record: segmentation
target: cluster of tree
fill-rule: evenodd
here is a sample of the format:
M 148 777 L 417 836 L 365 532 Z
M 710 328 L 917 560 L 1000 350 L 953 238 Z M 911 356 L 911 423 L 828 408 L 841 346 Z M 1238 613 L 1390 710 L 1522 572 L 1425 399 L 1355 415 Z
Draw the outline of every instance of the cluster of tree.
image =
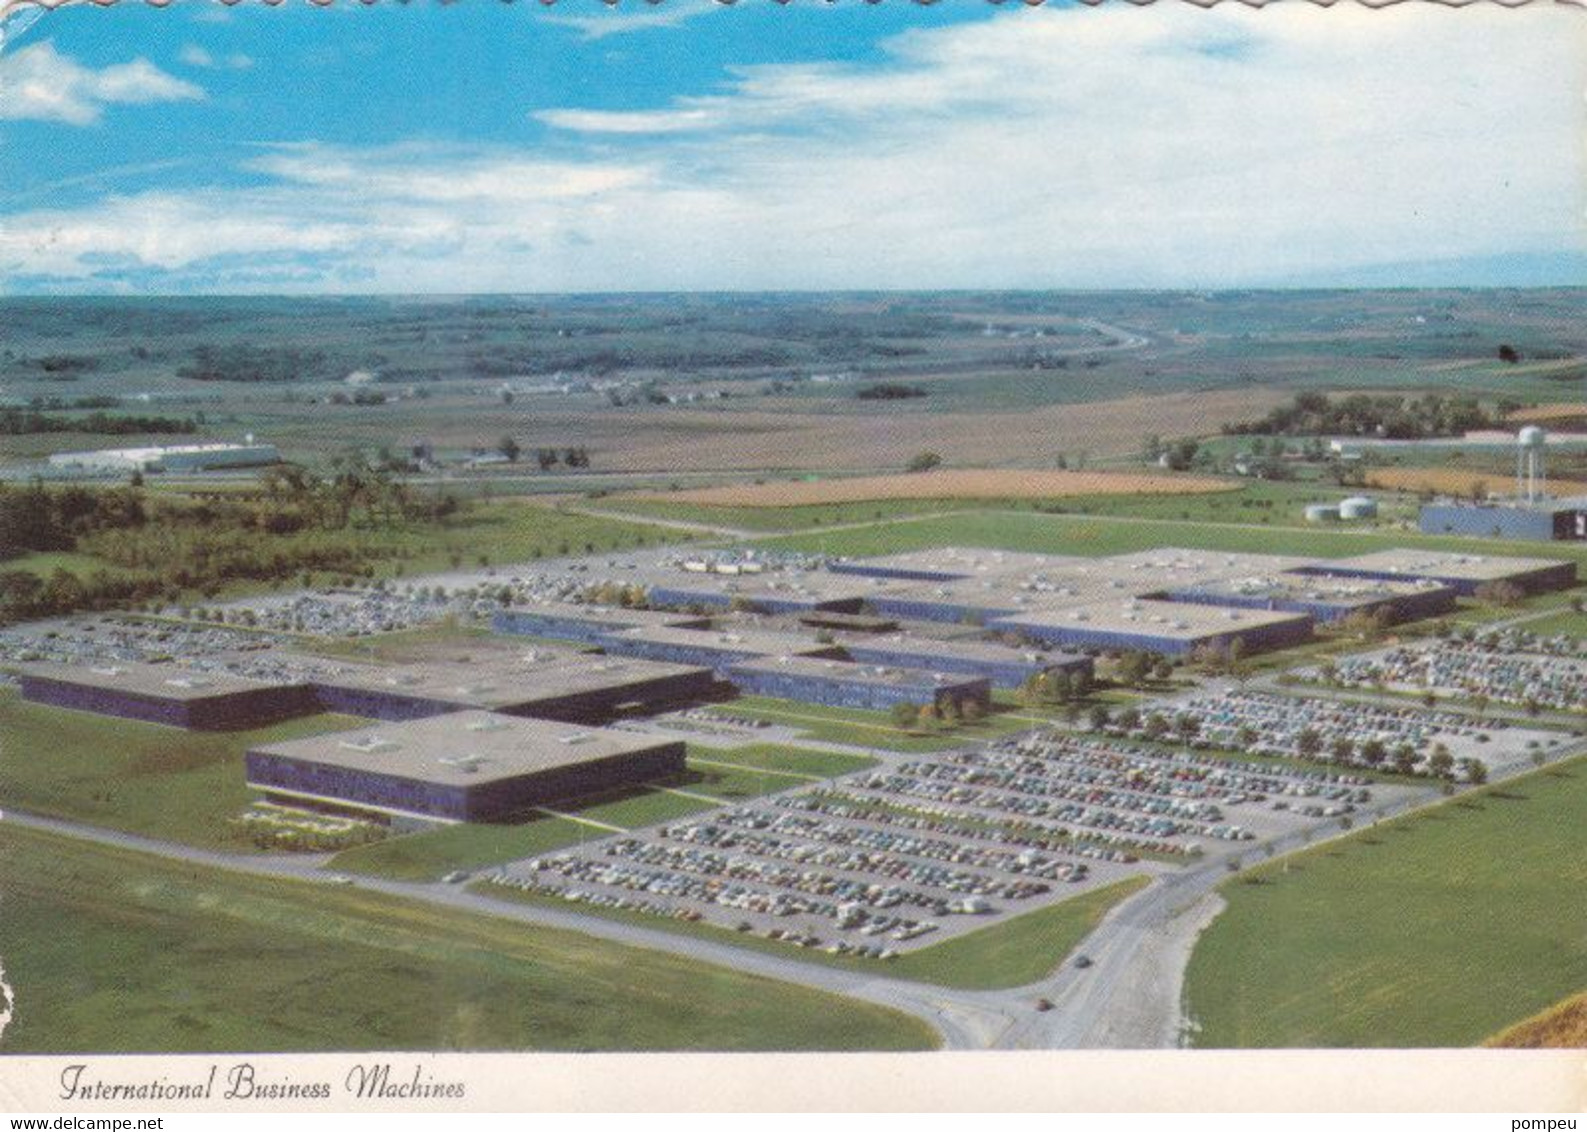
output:
M 643 586 L 633 583 L 623 583 L 615 581 L 607 581 L 590 586 L 583 592 L 583 598 L 586 603 L 603 606 L 641 609 L 648 608 L 649 603 L 647 590 Z
M 906 472 L 915 473 L 930 471 L 940 466 L 943 458 L 937 453 L 928 451 L 920 453 L 913 457 L 906 466 Z
M 29 359 L 25 358 L 19 360 L 22 366 L 39 370 L 47 379 L 71 381 L 76 379 L 78 375 L 96 370 L 99 366 L 99 359 L 88 355 L 52 354 Z
M 81 433 L 99 435 L 173 435 L 194 433 L 198 426 L 193 418 L 179 418 L 159 416 L 111 415 L 101 412 L 94 412 L 85 416 L 65 416 L 40 412 L 32 409 L 0 408 L 0 435 L 25 435 L 59 433 Z
M 891 710 L 892 721 L 899 729 L 915 731 L 935 731 L 955 728 L 963 724 L 973 724 L 985 719 L 986 710 L 979 701 L 968 698 L 960 700 L 945 696 L 935 703 L 919 705 L 904 703 L 895 704 Z
M 928 396 L 928 390 L 921 386 L 892 382 L 885 382 L 860 387 L 856 393 L 857 398 L 864 400 L 877 400 L 884 401 L 920 398 Z
M 1052 670 L 1030 676 L 1021 685 L 1018 691 L 1020 702 L 1028 707 L 1047 707 L 1065 705 L 1086 698 L 1092 690 L 1092 682 L 1084 670 L 1073 671 Z
M 541 471 L 548 471 L 560 463 L 571 469 L 587 468 L 591 465 L 587 448 L 580 446 L 561 448 L 541 447 L 534 450 L 534 460 Z M 518 463 L 526 451 L 511 435 L 507 435 L 497 444 L 497 451 L 511 463 Z
M 1208 462 L 1198 441 L 1188 438 L 1173 440 L 1165 440 L 1161 437 L 1154 435 L 1147 437 L 1143 445 L 1143 454 L 1148 462 L 1158 463 L 1174 471 L 1185 471 L 1200 463 Z
M 1479 601 L 1492 606 L 1509 608 L 1519 604 L 1526 596 L 1525 591 L 1513 582 L 1502 580 L 1481 583 L 1475 588 L 1473 596 Z
M 255 383 L 279 383 L 326 376 L 328 361 L 323 351 L 298 349 L 294 347 L 259 347 L 248 344 L 218 346 L 205 344 L 193 348 L 190 362 L 177 368 L 177 377 L 199 381 Z
M 1324 393 L 1308 392 L 1298 394 L 1290 405 L 1278 407 L 1260 419 L 1223 425 L 1223 431 L 1230 435 L 1265 434 L 1292 436 L 1323 435 L 1380 436 L 1396 439 L 1412 439 L 1460 435 L 1467 431 L 1495 426 L 1496 422 L 1474 398 L 1430 394 L 1413 398 L 1396 395 L 1352 394 L 1333 401 Z
M 1166 656 L 1148 651 L 1128 650 L 1119 655 L 1114 662 L 1115 675 L 1119 682 L 1131 688 L 1142 688 L 1154 681 L 1165 681 L 1173 675 L 1173 663 Z
M 393 398 L 389 394 L 376 390 L 364 388 L 360 388 L 352 392 L 338 391 L 331 393 L 327 399 L 329 403 L 340 405 L 375 406 L 383 405 Z
M 277 581 L 305 572 L 370 577 L 377 559 L 391 554 L 391 546 L 370 535 L 414 523 L 440 523 L 457 514 L 461 505 L 453 496 L 420 494 L 361 460 L 343 459 L 329 475 L 320 478 L 294 466 L 270 470 L 260 496 L 192 500 L 150 495 L 132 486 L 105 489 L 0 486 L 0 559 L 41 551 L 75 551 L 94 556 L 111 567 L 78 574 L 61 568 L 42 578 L 33 571 L 0 572 L 0 620 L 15 620 L 179 598 L 185 591 L 214 592 L 229 582 L 246 579 Z

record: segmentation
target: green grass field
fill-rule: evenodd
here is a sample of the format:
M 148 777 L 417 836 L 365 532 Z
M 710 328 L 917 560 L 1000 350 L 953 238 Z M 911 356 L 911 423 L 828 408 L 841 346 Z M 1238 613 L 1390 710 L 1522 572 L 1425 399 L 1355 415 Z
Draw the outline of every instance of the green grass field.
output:
M 1587 986 L 1587 903 L 1575 898 L 1587 877 L 1587 843 L 1581 836 L 1582 813 L 1587 812 L 1587 761 L 1578 759 L 1358 833 L 1284 861 L 1265 864 L 1222 886 L 1228 907 L 1200 938 L 1187 974 L 1187 1003 L 1201 1047 L 1467 1047 Z
M 1587 639 L 1587 614 L 1574 612 L 1566 610 L 1552 616 L 1527 622 L 1520 627 L 1527 631 L 1545 636 L 1564 635 Z
M 236 849 L 251 846 L 246 833 L 230 821 L 247 808 L 253 796 L 244 783 L 243 753 L 251 746 L 355 727 L 364 722 L 348 716 L 320 715 L 254 730 L 223 733 L 196 732 L 23 702 L 14 690 L 0 690 L 0 799 L 24 810 L 195 845 Z
M 1029 722 L 996 712 L 975 724 L 963 724 L 936 734 L 899 729 L 886 713 L 746 695 L 711 710 L 720 714 L 765 720 L 772 723 L 798 728 L 800 738 L 911 753 L 926 753 L 954 749 L 973 739 L 988 739 L 1031 727 Z
M 1413 532 L 1356 532 L 1346 529 L 1301 529 L 1293 524 L 1215 526 L 1195 521 L 1034 514 L 1027 512 L 987 512 L 932 517 L 841 531 L 784 536 L 760 541 L 761 547 L 849 556 L 869 556 L 955 545 L 1090 556 L 1103 556 L 1173 546 L 1200 549 L 1342 558 L 1401 546 L 1501 556 L 1533 556 L 1543 552 L 1539 544 L 1420 535 Z M 1546 546 L 1547 556 L 1587 562 L 1587 545 L 1552 542 Z
M 411 1049 L 588 1050 L 886 1050 L 931 1048 L 935 1039 L 923 1023 L 883 1009 L 650 951 L 349 889 L 240 876 L 7 827 L 0 830 L 0 951 L 17 998 L 15 1019 L 0 1041 L 0 1053 L 384 1050 Z
M 330 862 L 328 869 L 403 880 L 434 881 L 455 870 L 471 871 L 612 835 L 616 832 L 583 822 L 537 813 L 513 822 L 453 825 L 424 832 L 400 835 L 343 851 Z M 873 760 L 770 744 L 757 744 L 731 750 L 689 745 L 689 772 L 671 785 L 692 795 L 703 795 L 729 805 L 762 795 L 807 785 L 811 776 L 829 777 L 873 766 Z M 681 795 L 640 789 L 609 796 L 571 801 L 554 807 L 556 811 L 627 829 L 706 811 L 712 803 Z
M 886 963 L 794 947 L 784 943 L 710 924 L 672 920 L 641 913 L 582 904 L 575 907 L 582 914 L 636 924 L 828 966 L 884 974 L 888 977 L 973 990 L 1005 989 L 1035 982 L 1055 968 L 1114 906 L 1149 883 L 1147 878 L 1137 876 L 903 955 Z M 554 898 L 493 885 L 479 885 L 476 891 L 503 899 L 566 909 L 571 906 Z

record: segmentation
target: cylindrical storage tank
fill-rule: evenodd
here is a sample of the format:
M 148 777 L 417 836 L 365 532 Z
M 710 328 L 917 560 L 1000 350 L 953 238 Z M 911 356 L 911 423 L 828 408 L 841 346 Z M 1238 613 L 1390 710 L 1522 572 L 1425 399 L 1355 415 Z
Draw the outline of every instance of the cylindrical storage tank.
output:
M 1378 506 L 1377 501 L 1369 497 L 1361 496 L 1346 498 L 1338 506 L 1339 516 L 1343 519 L 1354 519 L 1375 518 L 1378 513 Z
M 1313 504 L 1307 506 L 1304 512 L 1306 521 L 1317 523 L 1338 521 L 1341 517 L 1341 512 L 1338 506 L 1326 504 Z

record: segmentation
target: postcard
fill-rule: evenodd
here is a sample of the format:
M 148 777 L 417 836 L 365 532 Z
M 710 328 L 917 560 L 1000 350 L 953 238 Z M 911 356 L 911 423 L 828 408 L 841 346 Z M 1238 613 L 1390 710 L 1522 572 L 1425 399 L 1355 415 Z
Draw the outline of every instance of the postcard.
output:
M 1587 578 L 1587 42 L 1576 6 L 864 3 L 252 4 L 0 6 L 0 1107 L 19 1112 L 602 1109 L 1579 1110 L 1587 1039 Z

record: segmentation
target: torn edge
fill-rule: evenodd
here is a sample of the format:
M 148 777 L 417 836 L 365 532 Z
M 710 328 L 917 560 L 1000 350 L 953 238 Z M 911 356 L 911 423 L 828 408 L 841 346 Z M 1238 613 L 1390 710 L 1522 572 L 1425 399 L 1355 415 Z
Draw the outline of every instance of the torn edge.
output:
M 1535 5 L 1587 8 L 1587 0 L 1303 0 L 1315 6 L 1324 8 L 1343 7 L 1378 9 L 1406 3 L 1431 4 L 1449 8 L 1463 8 L 1481 4 L 1515 8 Z M 69 6 L 111 7 L 121 0 L 0 0 L 0 23 L 17 13 L 49 11 Z M 1222 5 L 1237 5 L 1258 9 L 1295 0 L 1174 0 L 1206 9 Z M 360 5 L 370 7 L 383 2 L 407 5 L 413 0 L 306 0 L 309 4 L 323 8 Z M 1159 0 L 1079 0 L 1088 7 L 1097 7 L 1110 2 L 1142 7 L 1150 6 Z M 283 6 L 289 0 L 213 0 L 228 8 L 251 2 L 273 8 Z M 984 0 L 990 5 L 1042 7 L 1048 0 Z M 884 3 L 911 3 L 923 7 L 933 6 L 941 0 L 858 0 L 869 5 Z M 668 0 L 629 0 L 628 8 L 661 7 Z M 174 0 L 142 0 L 147 6 L 161 9 L 171 6 Z M 601 0 L 605 7 L 616 10 L 622 6 L 621 0 Z M 711 0 L 722 7 L 732 7 L 743 0 Z M 542 6 L 553 7 L 559 0 L 537 0 Z M 829 6 L 840 0 L 813 0 L 818 4 Z M 459 0 L 434 0 L 443 6 L 454 4 Z M 773 0 L 780 6 L 787 6 L 795 0 Z M 504 4 L 513 4 L 517 0 L 497 0 Z

